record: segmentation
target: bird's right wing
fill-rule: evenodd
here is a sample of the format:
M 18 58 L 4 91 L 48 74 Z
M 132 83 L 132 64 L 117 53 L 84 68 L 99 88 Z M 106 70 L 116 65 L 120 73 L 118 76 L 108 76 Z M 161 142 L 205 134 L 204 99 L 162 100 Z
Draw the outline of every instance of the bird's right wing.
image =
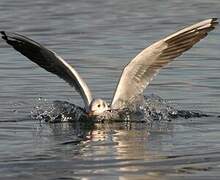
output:
M 195 44 L 206 36 L 209 31 L 213 30 L 218 23 L 216 18 L 212 18 L 200 22 L 187 27 L 170 35 L 165 38 L 158 41 L 145 49 L 141 52 L 125 67 L 123 71 L 114 95 L 111 105 L 112 109 L 121 109 L 125 108 L 134 101 L 138 94 L 142 94 L 144 90 L 148 85 L 153 78 L 159 71 L 163 67 L 189 49 Z
M 80 94 L 84 101 L 85 107 L 88 108 L 90 103 L 92 100 L 92 96 L 90 91 L 87 85 L 74 68 L 71 66 L 59 56 L 54 52 L 46 48 L 40 44 L 22 35 L 15 33 L 11 33 L 3 31 L 1 31 L 2 37 L 4 40 L 16 50 L 44 69 L 58 76 L 63 79 L 67 82 L 73 87 L 75 87 L 76 91 Z

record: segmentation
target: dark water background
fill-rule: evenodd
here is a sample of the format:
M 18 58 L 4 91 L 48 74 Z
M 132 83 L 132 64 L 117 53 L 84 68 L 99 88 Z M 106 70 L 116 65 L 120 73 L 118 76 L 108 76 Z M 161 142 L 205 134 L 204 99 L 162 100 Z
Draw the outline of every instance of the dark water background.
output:
M 220 105 L 220 44 L 220 26 L 205 39 L 162 71 L 146 90 L 146 94 L 154 93 L 183 109 L 196 110 L 215 115 L 215 117 L 179 119 L 168 122 L 155 123 L 150 126 L 145 124 L 112 123 L 100 124 L 93 126 L 67 123 L 59 124 L 50 124 L 33 121 L 30 117 L 31 112 L 38 102 L 40 98 L 49 102 L 56 100 L 64 100 L 75 104 L 82 105 L 81 97 L 67 84 L 55 76 L 43 70 L 12 49 L 0 40 L 0 179 L 86 179 L 206 179 L 220 179 L 220 118 L 216 117 L 219 113 Z M 0 29 L 24 34 L 54 50 L 76 68 L 76 69 L 86 81 L 96 97 L 103 97 L 110 101 L 113 92 L 122 69 L 138 52 L 151 43 L 187 24 L 212 17 L 220 17 L 220 1 L 216 0 L 207 1 L 203 0 L 182 1 L 178 0 L 159 1 L 147 0 L 89 0 L 78 1 L 64 0 L 37 1 L 29 0 L 0 0 Z

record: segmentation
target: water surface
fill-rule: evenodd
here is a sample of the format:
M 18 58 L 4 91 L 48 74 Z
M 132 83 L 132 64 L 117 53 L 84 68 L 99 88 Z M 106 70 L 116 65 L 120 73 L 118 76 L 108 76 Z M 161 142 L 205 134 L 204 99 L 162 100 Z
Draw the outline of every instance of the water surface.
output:
M 219 53 L 220 31 L 218 27 L 204 40 L 199 43 L 191 50 L 179 58 L 163 70 L 146 90 L 145 94 L 155 93 L 181 109 L 198 110 L 215 116 L 210 117 L 183 119 L 177 119 L 170 122 L 156 122 L 150 126 L 142 123 L 108 123 L 91 125 L 85 124 L 50 124 L 32 120 L 30 116 L 31 112 L 41 98 L 51 102 L 55 100 L 67 101 L 82 106 L 82 101 L 79 95 L 67 84 L 55 76 L 43 70 L 9 47 L 4 42 L 0 40 L 0 116 L 0 169 L 1 179 L 115 179 L 220 179 L 220 125 L 218 116 L 220 105 L 220 68 Z M 151 43 L 187 24 L 211 17 L 219 17 L 220 4 L 218 0 L 204 1 L 187 1 L 169 0 L 165 2 L 140 0 L 135 1 L 127 0 L 58 1 L 59 0 L 43 1 L 21 0 L 17 1 L 7 0 L 0 0 L 0 11 L 1 29 L 26 35 L 54 50 L 76 68 L 89 85 L 95 97 L 103 97 L 110 101 L 122 69 L 138 52 Z

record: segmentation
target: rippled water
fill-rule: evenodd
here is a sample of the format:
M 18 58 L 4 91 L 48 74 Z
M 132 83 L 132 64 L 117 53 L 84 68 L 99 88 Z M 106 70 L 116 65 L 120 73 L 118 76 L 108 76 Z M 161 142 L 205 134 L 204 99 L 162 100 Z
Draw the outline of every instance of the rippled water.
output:
M 81 123 L 62 123 L 50 124 L 31 119 L 31 113 L 39 102 L 39 98 L 47 100 L 50 104 L 54 101 L 65 101 L 82 106 L 81 98 L 71 87 L 55 76 L 43 70 L 12 49 L 0 40 L 0 133 L 0 179 L 115 179 L 220 179 L 220 118 L 218 118 L 220 105 L 220 67 L 219 54 L 220 28 L 217 28 L 204 40 L 163 70 L 146 90 L 145 95 L 155 93 L 179 109 L 199 111 L 212 115 L 211 117 L 189 118 L 190 119 L 178 118 L 171 121 L 155 122 L 151 124 L 122 122 L 118 123 L 99 123 L 95 124 Z M 218 0 L 205 1 L 201 0 L 183 1 L 175 0 L 162 1 L 136 0 L 121 0 L 61 1 L 55 0 L 47 1 L 20 0 L 16 1 L 8 0 L 0 0 L 0 11 L 1 29 L 14 32 L 18 32 L 28 36 L 52 49 L 73 65 L 86 81 L 96 97 L 103 97 L 110 101 L 122 69 L 138 52 L 151 43 L 187 24 L 211 17 L 219 17 L 220 4 Z

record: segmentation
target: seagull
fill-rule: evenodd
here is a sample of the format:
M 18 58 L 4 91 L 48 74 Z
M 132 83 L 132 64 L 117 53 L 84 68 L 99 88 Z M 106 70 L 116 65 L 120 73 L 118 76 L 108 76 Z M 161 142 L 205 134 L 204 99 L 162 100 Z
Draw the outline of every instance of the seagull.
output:
M 217 18 L 211 18 L 191 25 L 180 30 L 154 43 L 142 51 L 125 66 L 123 70 L 112 99 L 111 103 L 109 105 L 105 100 L 99 99 L 94 99 L 89 88 L 86 83 L 75 69 L 56 53 L 31 39 L 17 33 L 12 33 L 4 31 L 0 31 L 3 40 L 4 40 L 16 50 L 41 67 L 63 79 L 79 93 L 84 102 L 84 108 L 89 117 L 95 117 L 109 111 L 126 109 L 130 104 L 134 103 L 136 98 L 140 95 L 142 95 L 145 89 L 162 68 L 184 52 L 190 49 L 195 44 L 208 35 L 208 32 L 212 31 L 218 23 Z

